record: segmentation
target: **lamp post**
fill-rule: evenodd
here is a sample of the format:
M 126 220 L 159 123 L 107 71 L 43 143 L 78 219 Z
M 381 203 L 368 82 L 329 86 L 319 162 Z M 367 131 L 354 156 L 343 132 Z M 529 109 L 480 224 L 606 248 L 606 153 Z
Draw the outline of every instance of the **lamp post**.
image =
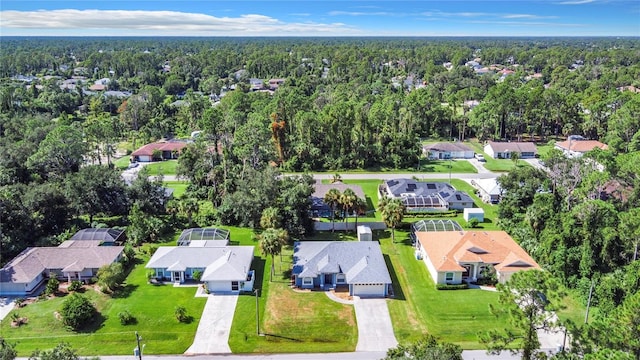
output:
M 142 349 L 140 346 L 140 340 L 142 339 L 139 335 L 137 331 L 135 333 L 137 343 L 137 347 L 134 350 L 134 356 L 137 353 L 139 360 L 142 360 Z

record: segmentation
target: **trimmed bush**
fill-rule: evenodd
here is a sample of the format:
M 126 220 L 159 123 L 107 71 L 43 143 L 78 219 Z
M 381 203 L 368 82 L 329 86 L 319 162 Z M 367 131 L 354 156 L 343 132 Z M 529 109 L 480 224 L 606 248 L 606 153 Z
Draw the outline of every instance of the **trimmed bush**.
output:
M 77 280 L 75 280 L 71 282 L 67 289 L 71 292 L 75 292 L 81 289 L 82 289 L 82 282 Z
M 136 318 L 127 310 L 125 310 L 118 313 L 118 317 L 122 325 L 129 325 L 137 323 L 136 322 Z
M 187 322 L 189 317 L 188 317 L 186 308 L 183 306 L 179 306 L 177 307 L 176 308 L 174 314 L 177 320 L 182 323 L 185 322 Z
M 45 294 L 50 295 L 52 295 L 58 292 L 59 288 L 59 282 L 56 277 L 51 277 L 48 281 L 45 290 Z
M 88 298 L 77 293 L 73 293 L 64 301 L 60 312 L 64 325 L 65 325 L 74 330 L 78 330 L 88 323 L 94 316 L 97 311 L 93 304 L 89 300 Z
M 468 289 L 468 284 L 464 283 L 462 284 L 437 284 L 436 287 L 437 290 L 457 290 Z

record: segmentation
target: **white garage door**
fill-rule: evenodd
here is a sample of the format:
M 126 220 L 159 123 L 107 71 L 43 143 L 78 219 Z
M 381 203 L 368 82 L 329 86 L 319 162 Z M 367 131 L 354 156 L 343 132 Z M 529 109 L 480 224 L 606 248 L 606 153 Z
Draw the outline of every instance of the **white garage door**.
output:
M 353 291 L 355 296 L 368 297 L 366 296 L 373 297 L 373 296 L 380 297 L 384 297 L 385 284 L 354 284 L 353 287 Z

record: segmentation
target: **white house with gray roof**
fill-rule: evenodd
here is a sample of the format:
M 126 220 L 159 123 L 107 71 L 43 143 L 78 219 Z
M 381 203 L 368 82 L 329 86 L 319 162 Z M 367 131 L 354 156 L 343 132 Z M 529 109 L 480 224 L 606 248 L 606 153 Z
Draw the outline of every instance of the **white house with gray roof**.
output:
M 379 198 L 388 197 L 401 199 L 408 213 L 415 212 L 445 211 L 450 210 L 462 210 L 466 208 L 472 208 L 474 205 L 473 199 L 465 192 L 456 190 L 451 184 L 444 182 L 422 182 L 411 179 L 394 179 L 387 180 L 379 186 Z
M 193 275 L 198 272 L 201 274 L 200 281 L 206 284 L 208 290 L 212 292 L 229 292 L 252 291 L 255 276 L 255 272 L 250 268 L 254 257 L 254 246 L 204 246 L 196 241 L 187 246 L 173 246 L 159 247 L 149 261 L 145 267 L 154 270 L 156 280 L 171 281 L 175 283 L 183 283 L 195 280 Z
M 124 247 L 120 246 L 100 246 L 94 241 L 74 241 L 78 243 L 89 244 L 85 246 L 35 247 L 26 249 L 3 267 L 0 271 L 0 296 L 16 296 L 35 295 L 41 289 L 40 285 L 50 278 L 54 277 L 68 281 L 77 280 L 84 281 L 96 276 L 98 269 L 103 266 L 119 261 L 121 257 Z
M 294 243 L 293 266 L 292 274 L 295 280 L 295 285 L 301 288 L 310 289 L 316 288 L 327 289 L 335 288 L 339 286 L 348 286 L 350 295 L 364 297 L 384 297 L 388 295 L 391 284 L 391 279 L 378 242 L 314 241 L 305 241 Z

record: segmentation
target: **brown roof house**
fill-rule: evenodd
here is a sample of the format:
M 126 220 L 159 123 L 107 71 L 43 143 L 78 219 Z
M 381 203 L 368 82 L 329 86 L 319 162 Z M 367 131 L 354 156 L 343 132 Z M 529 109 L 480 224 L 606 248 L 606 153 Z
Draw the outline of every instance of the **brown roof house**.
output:
M 596 140 L 589 140 L 585 139 L 580 136 L 570 136 L 566 141 L 560 142 L 555 143 L 555 147 L 563 152 L 565 156 L 572 157 L 581 157 L 585 153 L 594 149 L 597 148 L 604 150 L 608 150 L 608 145 L 607 145 Z
M 459 284 L 465 282 L 474 282 L 482 277 L 483 270 L 491 265 L 495 268 L 498 281 L 502 283 L 508 281 L 514 272 L 541 268 L 505 231 L 440 231 L 430 232 L 415 232 L 417 250 L 424 261 L 435 283 L 440 284 Z
M 468 146 L 458 142 L 442 142 L 429 145 L 425 145 L 423 148 L 423 153 L 428 156 L 428 158 L 433 160 L 444 159 L 470 159 L 474 157 L 474 151 Z
M 135 151 L 131 154 L 133 161 L 142 162 L 149 162 L 161 160 L 177 159 L 181 151 L 187 146 L 187 142 L 181 141 L 160 141 L 154 143 L 146 144 Z
M 95 276 L 100 267 L 119 261 L 122 255 L 124 247 L 120 246 L 99 246 L 96 240 L 81 241 L 84 246 L 68 246 L 50 247 L 32 247 L 25 250 L 0 269 L 0 296 L 17 296 L 36 295 L 38 291 L 42 289 L 41 285 L 49 278 L 54 277 L 68 281 L 77 280 L 88 280 Z
M 533 142 L 497 142 L 489 141 L 484 148 L 484 152 L 495 159 L 510 159 L 512 153 L 518 153 L 520 158 L 534 158 L 538 153 L 536 146 Z

